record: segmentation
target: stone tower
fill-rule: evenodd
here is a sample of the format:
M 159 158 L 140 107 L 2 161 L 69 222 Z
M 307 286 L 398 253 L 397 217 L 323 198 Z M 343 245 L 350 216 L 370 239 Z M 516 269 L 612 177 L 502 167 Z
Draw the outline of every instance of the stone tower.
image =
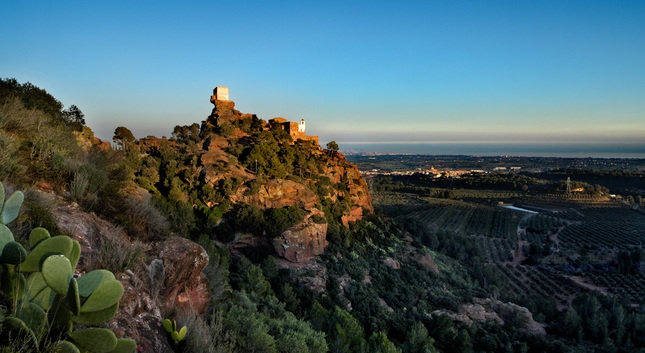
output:
M 215 104 L 215 101 L 229 101 L 229 88 L 225 86 L 218 86 L 213 90 L 213 94 L 211 97 L 211 103 Z

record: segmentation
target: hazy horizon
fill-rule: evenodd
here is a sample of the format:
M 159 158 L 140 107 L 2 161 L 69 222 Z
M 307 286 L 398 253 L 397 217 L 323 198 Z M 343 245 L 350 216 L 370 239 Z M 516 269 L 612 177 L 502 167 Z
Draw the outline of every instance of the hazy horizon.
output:
M 275 2 L 244 1 L 219 4 L 208 0 L 183 3 L 160 1 L 153 4 L 118 1 L 103 3 L 40 2 L 0 2 L 0 29 L 5 34 L 0 52 L 0 77 L 29 82 L 48 91 L 66 106 L 75 104 L 85 113 L 88 126 L 101 138 L 110 140 L 116 127 L 127 126 L 137 137 L 170 135 L 174 126 L 202 122 L 212 110 L 209 98 L 215 86 L 228 86 L 237 110 L 268 120 L 279 116 L 295 121 L 307 119 L 307 133 L 320 136 L 320 141 L 375 143 L 382 141 L 431 141 L 439 143 L 526 141 L 541 144 L 594 141 L 599 147 L 617 144 L 638 144 L 645 135 L 645 20 L 645 1 L 575 1 L 511 2 L 504 1 L 404 2 L 379 1 Z
M 417 155 L 455 155 L 478 156 L 501 156 L 579 158 L 617 158 L 640 159 L 645 158 L 645 142 L 641 143 L 601 145 L 590 143 L 541 143 L 493 142 L 418 142 L 398 142 L 378 143 L 364 142 L 356 143 L 339 141 L 338 143 L 340 152 L 346 154 L 394 154 Z

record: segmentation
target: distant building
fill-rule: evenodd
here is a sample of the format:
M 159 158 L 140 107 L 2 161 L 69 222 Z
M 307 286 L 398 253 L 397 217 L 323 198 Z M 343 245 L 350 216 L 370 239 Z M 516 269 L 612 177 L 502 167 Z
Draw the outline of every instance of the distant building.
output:
M 246 114 L 242 114 L 238 111 L 234 109 L 236 103 L 229 99 L 229 88 L 225 86 L 218 86 L 214 88 L 210 101 L 215 107 L 207 120 L 202 122 L 202 131 L 206 131 L 223 123 L 230 123 L 234 121 L 248 118 L 257 119 L 256 115 Z M 304 140 L 314 141 L 316 145 L 320 145 L 318 136 L 310 136 L 306 135 L 306 124 L 304 119 L 301 119 L 300 122 L 291 122 L 281 117 L 277 117 L 269 120 L 267 125 L 263 128 L 268 129 L 284 129 L 291 137 L 295 142 L 299 139 Z
M 318 136 L 310 136 L 306 135 L 306 126 L 305 119 L 301 119 L 299 123 L 287 121 L 285 118 L 279 117 L 268 120 L 269 126 L 273 129 L 280 128 L 286 131 L 292 138 L 295 141 L 299 139 L 306 140 L 313 140 L 318 146 L 319 142 Z

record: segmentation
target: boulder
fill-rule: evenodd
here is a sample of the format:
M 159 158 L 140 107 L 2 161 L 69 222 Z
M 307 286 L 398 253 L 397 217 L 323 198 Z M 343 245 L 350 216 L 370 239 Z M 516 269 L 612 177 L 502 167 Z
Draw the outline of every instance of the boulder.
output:
M 315 256 L 323 254 L 327 245 L 326 237 L 327 227 L 327 223 L 315 223 L 311 217 L 315 214 L 319 215 L 322 211 L 314 210 L 318 212 L 313 212 L 301 222 L 284 231 L 281 235 L 273 239 L 272 243 L 277 254 L 281 257 L 293 263 L 300 263 L 305 262 Z
M 210 294 L 208 281 L 202 271 L 208 264 L 209 258 L 205 250 L 197 244 L 187 239 L 174 237 L 158 243 L 154 244 L 148 254 L 152 258 L 162 259 L 165 272 L 165 280 L 159 292 L 161 313 L 169 314 L 176 308 L 201 313 L 206 311 L 210 298 Z

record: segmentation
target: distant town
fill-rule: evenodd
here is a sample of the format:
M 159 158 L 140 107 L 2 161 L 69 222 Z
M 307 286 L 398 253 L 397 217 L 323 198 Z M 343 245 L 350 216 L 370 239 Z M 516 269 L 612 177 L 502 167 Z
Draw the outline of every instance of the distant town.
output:
M 465 174 L 476 173 L 510 173 L 525 172 L 536 173 L 567 169 L 585 169 L 605 171 L 645 171 L 645 159 L 597 158 L 567 158 L 545 157 L 525 157 L 503 156 L 488 157 L 472 156 L 449 156 L 407 155 L 397 154 L 387 155 L 348 155 L 347 159 L 357 165 L 362 174 L 367 176 L 374 175 L 406 175 L 421 174 L 439 177 L 458 177 Z

